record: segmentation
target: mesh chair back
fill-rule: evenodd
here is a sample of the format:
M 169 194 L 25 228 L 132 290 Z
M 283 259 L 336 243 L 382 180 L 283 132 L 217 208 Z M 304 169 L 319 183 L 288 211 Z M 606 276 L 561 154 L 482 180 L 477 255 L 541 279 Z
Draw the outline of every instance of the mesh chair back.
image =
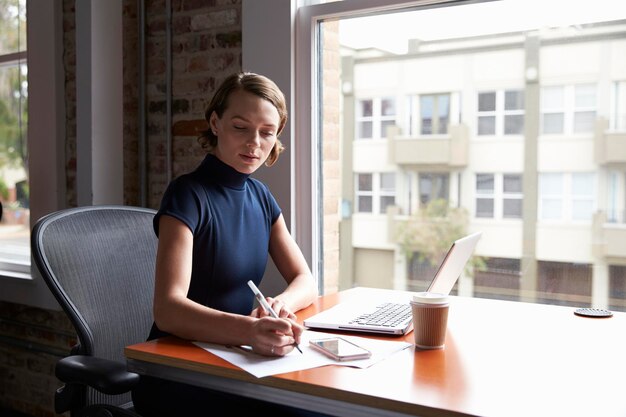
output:
M 124 346 L 145 341 L 153 321 L 152 307 L 157 239 L 151 226 L 155 210 L 124 206 L 90 206 L 68 209 L 53 213 L 40 219 L 34 227 L 31 238 L 34 260 L 42 276 L 76 329 L 79 345 L 74 353 L 103 357 L 125 363 Z M 130 402 L 130 393 L 112 397 L 88 388 L 84 404 L 106 404 L 121 405 Z

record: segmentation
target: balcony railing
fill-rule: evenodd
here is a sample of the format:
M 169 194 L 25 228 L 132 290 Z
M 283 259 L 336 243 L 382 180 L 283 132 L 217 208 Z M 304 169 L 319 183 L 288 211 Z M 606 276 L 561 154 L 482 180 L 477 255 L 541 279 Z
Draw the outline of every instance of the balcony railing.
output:
M 595 160 L 598 165 L 626 165 L 626 130 L 622 131 L 613 131 L 609 130 L 609 122 L 605 118 L 599 117 L 596 121 L 594 143 Z
M 469 141 L 469 128 L 463 124 L 449 125 L 448 134 L 442 135 L 425 135 L 414 137 L 402 137 L 392 131 L 388 139 L 390 162 L 399 165 L 412 165 L 420 167 L 437 168 L 462 168 L 468 165 Z

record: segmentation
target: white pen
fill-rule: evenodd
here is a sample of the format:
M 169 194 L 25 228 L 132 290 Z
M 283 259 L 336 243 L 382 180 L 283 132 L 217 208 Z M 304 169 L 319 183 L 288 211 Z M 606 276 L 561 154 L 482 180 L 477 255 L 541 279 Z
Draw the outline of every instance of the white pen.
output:
M 275 318 L 280 318 L 277 314 L 273 309 L 267 302 L 267 301 L 263 295 L 251 279 L 250 281 L 249 279 L 248 284 L 255 296 L 255 297 L 260 304 L 271 316 Z M 297 350 L 303 353 L 299 347 L 295 342 L 294 344 Z

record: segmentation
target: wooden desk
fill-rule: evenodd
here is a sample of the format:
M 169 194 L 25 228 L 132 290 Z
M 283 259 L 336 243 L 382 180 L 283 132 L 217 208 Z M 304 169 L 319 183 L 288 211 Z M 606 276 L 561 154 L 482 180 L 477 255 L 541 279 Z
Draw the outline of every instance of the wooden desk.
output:
M 262 378 L 257 378 L 188 342 L 175 338 L 167 338 L 126 347 L 129 369 L 137 372 L 180 381 L 342 416 L 393 416 L 400 415 L 445 416 L 473 415 L 486 416 L 586 416 L 626 416 L 626 313 L 616 313 L 609 319 L 582 318 L 573 314 L 574 308 L 471 298 L 452 297 L 445 350 L 421 351 L 409 348 L 367 369 L 359 369 L 340 366 L 328 366 Z M 322 297 L 312 306 L 299 313 L 299 319 L 303 319 L 340 301 L 359 296 L 364 291 L 382 291 L 358 288 Z M 412 342 L 413 333 L 409 333 L 403 340 Z

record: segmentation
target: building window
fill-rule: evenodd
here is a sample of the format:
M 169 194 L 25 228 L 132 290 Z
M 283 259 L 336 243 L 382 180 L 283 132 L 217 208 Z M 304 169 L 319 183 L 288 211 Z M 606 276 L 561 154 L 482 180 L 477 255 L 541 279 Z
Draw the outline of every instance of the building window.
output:
M 542 133 L 547 134 L 558 134 L 589 133 L 593 132 L 596 116 L 596 86 L 593 84 L 577 84 L 579 85 L 557 86 L 542 87 L 541 94 Z
M 356 176 L 357 180 L 356 189 L 356 199 L 357 203 L 356 210 L 357 212 L 366 213 L 372 213 L 373 209 L 373 174 L 369 173 L 361 173 Z
M 611 100 L 610 107 L 611 111 L 610 116 L 610 129 L 614 131 L 626 131 L 626 81 L 616 81 L 612 83 L 611 96 Z
M 571 199 L 571 218 L 575 221 L 586 221 L 591 220 L 594 209 L 595 193 L 594 188 L 594 175 L 586 173 L 574 173 L 572 176 Z
M 422 135 L 443 134 L 448 134 L 448 125 L 450 121 L 450 94 L 430 94 L 428 95 L 420 95 L 420 132 Z
M 358 100 L 357 106 L 356 129 L 357 139 L 375 139 L 386 138 L 387 134 L 387 128 L 396 124 L 396 111 L 395 100 L 391 98 L 377 98 L 373 99 L 366 99 Z
M 539 207 L 539 219 L 544 220 L 567 221 L 582 221 L 587 222 L 591 221 L 593 213 L 595 209 L 595 175 L 592 173 L 541 173 L 539 179 L 539 194 L 540 198 Z
M 356 175 L 356 198 L 357 204 L 356 211 L 362 213 L 368 213 L 381 214 L 386 213 L 388 207 L 396 204 L 396 173 L 360 173 Z
M 0 214 L 1 221 L 0 232 L 0 269 L 4 275 L 25 278 L 30 278 L 30 217 L 27 139 L 27 99 L 28 95 L 26 33 L 26 0 L 14 0 L 6 2 L 5 7 L 0 10 L 0 175 L 0 199 L 2 210 Z
M 418 177 L 419 195 L 420 205 L 424 206 L 434 200 L 441 199 L 448 201 L 449 197 L 449 173 L 419 173 Z
M 495 197 L 495 187 L 494 174 L 476 174 L 476 217 L 481 218 L 493 218 L 495 211 L 494 207 Z
M 389 206 L 395 205 L 396 195 L 396 173 L 382 173 L 379 175 L 380 181 L 380 213 L 386 213 Z
M 522 178 L 521 174 L 498 174 L 480 173 L 476 175 L 476 218 L 513 218 L 517 219 L 522 217 Z
M 523 133 L 524 125 L 524 100 L 523 91 L 519 90 L 500 90 L 498 91 L 480 92 L 478 95 L 478 108 L 477 133 L 480 136 L 493 135 L 518 135 Z
M 327 134 L 336 119 L 345 140 L 341 142 L 341 199 L 356 201 L 356 174 L 372 172 L 369 211 L 377 214 L 382 201 L 376 173 L 396 171 L 400 203 L 414 208 L 437 195 L 436 178 L 420 177 L 422 173 L 459 172 L 450 178 L 448 193 L 451 201 L 471 214 L 467 230 L 477 230 L 489 223 L 480 254 L 490 258 L 519 260 L 522 245 L 536 245 L 536 258 L 568 273 L 567 264 L 583 264 L 593 257 L 590 248 L 560 248 L 558 252 L 540 242 L 526 242 L 528 225 L 517 220 L 523 215 L 532 220 L 535 213 L 522 213 L 524 195 L 537 195 L 536 218 L 542 221 L 592 222 L 584 220 L 595 209 L 606 210 L 607 197 L 606 168 L 598 167 L 593 156 L 592 127 L 598 114 L 610 119 L 614 130 L 623 111 L 622 86 L 626 79 L 623 69 L 611 65 L 625 55 L 625 44 L 606 40 L 620 38 L 620 25 L 612 20 L 626 18 L 626 11 L 611 8 L 612 19 L 597 23 L 589 19 L 598 4 L 571 4 L 581 17 L 571 21 L 571 31 L 545 27 L 534 15 L 527 26 L 512 33 L 510 24 L 504 31 L 490 25 L 515 15 L 509 23 L 517 22 L 519 13 L 501 15 L 495 8 L 506 6 L 509 13 L 517 4 L 506 0 L 471 4 L 452 2 L 424 2 L 419 4 L 391 1 L 355 2 L 315 2 L 297 11 L 307 18 L 300 21 L 306 28 L 298 31 L 297 44 L 305 65 L 297 66 L 297 95 L 298 139 L 311 137 L 311 146 L 299 146 L 303 153 L 295 155 L 296 184 L 305 186 L 297 192 L 312 198 L 296 210 L 299 220 L 304 219 L 302 242 L 313 247 L 309 255 L 314 266 L 339 265 L 339 290 L 366 281 L 382 288 L 409 288 L 410 277 L 395 261 L 403 255 L 390 237 L 402 224 L 408 211 L 395 219 L 372 216 L 354 216 L 339 225 L 350 233 L 339 233 L 341 253 L 330 259 L 335 247 L 313 239 L 323 234 L 335 217 L 327 208 L 340 207 L 319 184 L 336 185 L 319 158 L 335 138 Z M 375 139 L 382 136 L 375 97 L 401 97 L 395 104 L 402 135 L 389 143 L 374 141 L 363 146 L 349 145 L 360 136 Z M 538 288 L 538 270 L 520 267 L 519 291 L 512 277 L 502 296 L 550 303 L 550 282 L 534 293 L 527 288 Z M 593 231 L 586 227 L 547 227 L 538 223 L 536 237 L 548 232 L 552 239 L 584 239 Z M 363 247 L 394 264 L 384 275 L 369 260 L 355 257 Z M 486 14 L 478 8 L 493 10 L 493 17 L 479 25 L 449 25 L 454 13 L 475 21 Z M 594 264 L 593 279 L 601 303 L 608 301 L 607 279 Z M 536 133 L 554 135 L 578 135 L 582 141 L 551 140 L 542 144 L 542 137 L 519 141 L 519 135 Z M 449 165 L 443 155 L 460 152 L 467 145 L 469 157 Z M 612 212 L 622 211 L 623 183 L 617 183 Z M 481 286 L 469 281 L 458 290 L 469 296 L 482 294 Z M 374 26 L 391 35 L 412 31 L 409 37 L 400 36 L 386 44 Z M 551 168 L 558 171 L 532 182 L 522 182 L 524 174 L 532 177 Z M 537 36 L 538 43 L 510 42 L 515 37 Z M 449 91 L 449 111 L 439 105 L 439 96 Z M 455 130 L 446 132 L 450 137 L 435 137 L 444 132 L 446 115 Z M 528 96 L 538 79 L 541 83 L 538 96 Z M 572 174 L 583 167 L 592 167 L 578 179 Z M 362 111 L 359 99 L 368 100 L 369 113 Z M 490 136 L 515 140 L 478 140 Z M 367 129 L 358 129 L 361 121 L 371 122 Z M 558 291 L 568 293 L 566 278 Z M 541 66 L 527 59 L 539 55 Z M 535 65 L 537 78 L 531 77 L 530 64 Z M 538 139 L 538 149 L 526 148 Z M 424 156 L 438 155 L 438 160 L 429 161 Z M 408 172 L 417 183 L 404 180 Z M 324 286 L 334 285 L 323 276 Z M 320 260 L 317 250 L 326 256 Z
M 502 187 L 503 193 L 503 197 L 502 218 L 522 218 L 522 176 L 518 174 L 503 174 L 503 183 Z

